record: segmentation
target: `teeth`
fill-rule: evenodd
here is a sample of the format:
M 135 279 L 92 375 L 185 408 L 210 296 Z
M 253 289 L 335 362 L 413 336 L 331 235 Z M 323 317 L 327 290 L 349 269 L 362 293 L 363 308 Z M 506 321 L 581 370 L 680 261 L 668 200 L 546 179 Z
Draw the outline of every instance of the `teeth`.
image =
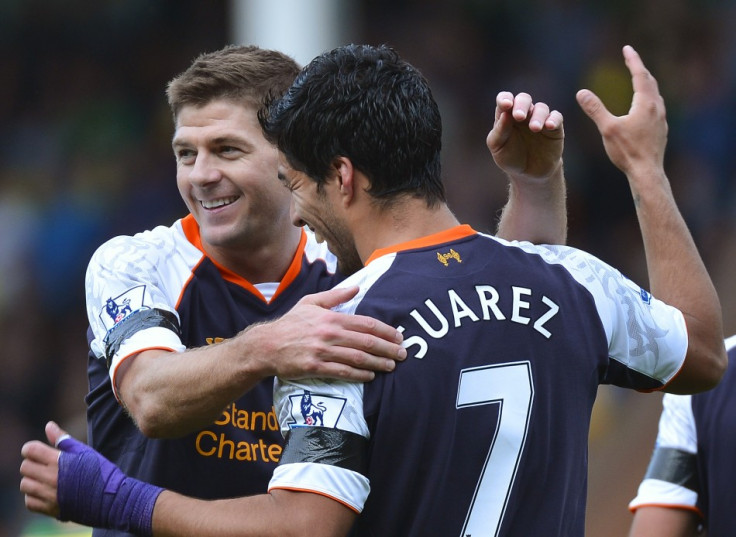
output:
M 232 203 L 238 199 L 238 196 L 234 196 L 227 198 L 223 198 L 215 200 L 201 200 L 200 202 L 202 206 L 206 209 L 211 209 L 227 205 Z

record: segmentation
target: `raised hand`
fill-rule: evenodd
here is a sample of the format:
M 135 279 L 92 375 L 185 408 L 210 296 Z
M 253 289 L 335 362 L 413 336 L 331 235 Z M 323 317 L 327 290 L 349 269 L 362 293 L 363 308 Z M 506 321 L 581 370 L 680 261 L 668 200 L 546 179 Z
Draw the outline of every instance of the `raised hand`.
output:
M 615 116 L 609 112 L 598 96 L 588 89 L 583 89 L 578 92 L 576 98 L 583 111 L 592 119 L 601 134 L 606 152 L 613 164 L 626 174 L 642 169 L 641 171 L 662 169 L 668 130 L 664 100 L 660 94 L 657 81 L 645 66 L 639 55 L 632 47 L 627 45 L 622 49 L 625 62 L 631 74 L 634 93 L 628 114 L 621 116 Z
M 503 91 L 497 94 L 494 124 L 486 139 L 486 143 L 497 165 L 513 179 L 538 180 L 546 180 L 561 169 L 564 140 L 563 118 L 560 112 L 553 110 L 545 103 L 541 102 L 534 103 L 531 96 L 526 93 L 513 94 L 507 91 Z

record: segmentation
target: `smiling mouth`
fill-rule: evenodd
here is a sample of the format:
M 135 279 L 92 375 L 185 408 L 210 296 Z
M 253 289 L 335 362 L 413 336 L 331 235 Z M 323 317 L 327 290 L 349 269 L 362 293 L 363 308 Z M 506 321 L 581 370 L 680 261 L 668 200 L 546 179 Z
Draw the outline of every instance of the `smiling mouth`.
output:
M 226 206 L 233 203 L 239 199 L 239 196 L 232 196 L 232 197 L 216 199 L 217 200 L 200 200 L 201 206 L 205 209 L 215 209 L 221 207 Z

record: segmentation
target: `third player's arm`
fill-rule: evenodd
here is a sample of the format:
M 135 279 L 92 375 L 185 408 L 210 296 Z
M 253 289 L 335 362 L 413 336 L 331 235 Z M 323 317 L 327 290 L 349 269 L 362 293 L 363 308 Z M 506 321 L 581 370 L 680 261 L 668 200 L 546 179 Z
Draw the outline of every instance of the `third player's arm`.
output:
M 682 369 L 665 390 L 675 393 L 692 393 L 709 389 L 717 384 L 724 373 L 727 362 L 724 344 L 720 303 L 714 287 L 687 226 L 676 204 L 663 164 L 667 135 L 667 126 L 664 102 L 659 93 L 658 85 L 633 48 L 627 46 L 623 49 L 626 63 L 632 75 L 634 95 L 629 114 L 619 117 L 610 114 L 598 97 L 588 90 L 578 92 L 578 102 L 600 131 L 607 154 L 613 163 L 626 174 L 633 195 L 645 250 L 651 291 L 658 298 L 679 309 L 684 314 L 689 339 L 686 359 Z
M 564 138 L 563 119 L 561 114 L 544 103 L 534 103 L 530 95 L 525 93 L 501 92 L 497 95 L 494 125 L 487 137 L 486 143 L 496 163 L 506 174 L 509 180 L 509 199 L 502 212 L 497 231 L 499 237 L 509 240 L 523 240 L 535 243 L 562 244 L 566 243 L 567 227 L 566 190 L 562 157 Z

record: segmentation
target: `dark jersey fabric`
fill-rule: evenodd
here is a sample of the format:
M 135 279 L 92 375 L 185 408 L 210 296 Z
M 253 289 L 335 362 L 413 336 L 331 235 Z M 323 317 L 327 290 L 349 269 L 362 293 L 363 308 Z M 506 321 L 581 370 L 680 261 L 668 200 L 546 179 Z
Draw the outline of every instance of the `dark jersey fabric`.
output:
M 698 438 L 697 459 L 699 483 L 698 506 L 703 514 L 709 537 L 723 537 L 736 535 L 736 487 L 734 474 L 736 455 L 736 345 L 728 351 L 729 363 L 728 368 L 724 377 L 715 389 L 692 396 L 692 409 Z

